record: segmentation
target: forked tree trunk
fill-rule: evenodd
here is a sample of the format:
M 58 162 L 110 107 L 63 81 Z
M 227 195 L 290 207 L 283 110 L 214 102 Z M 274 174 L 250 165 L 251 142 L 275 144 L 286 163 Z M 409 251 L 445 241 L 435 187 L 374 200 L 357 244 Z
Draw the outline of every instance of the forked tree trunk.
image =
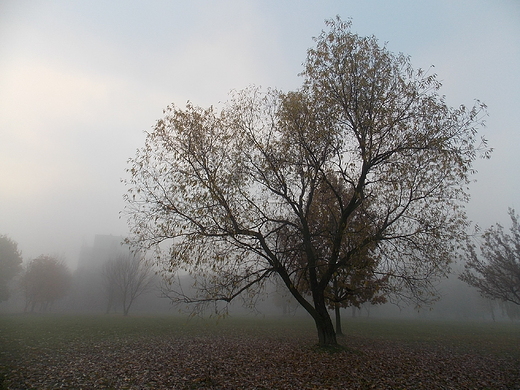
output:
M 319 341 L 320 346 L 338 346 L 335 330 L 330 316 L 326 306 L 325 301 L 323 294 L 319 294 L 314 294 L 314 302 L 316 311 L 315 315 L 313 315 L 318 333 Z
M 315 318 L 315 322 L 318 333 L 319 343 L 322 346 L 336 346 L 338 345 L 337 341 L 336 334 L 332 321 L 330 317 L 327 312 L 326 318 L 323 317 L 319 318 Z
M 294 297 L 302 306 L 314 319 L 318 334 L 319 344 L 322 346 L 338 346 L 335 330 L 325 302 L 324 292 L 316 289 L 312 293 L 314 306 L 309 303 L 299 292 L 292 283 L 288 275 L 284 272 L 279 272 L 280 275 L 291 293 Z

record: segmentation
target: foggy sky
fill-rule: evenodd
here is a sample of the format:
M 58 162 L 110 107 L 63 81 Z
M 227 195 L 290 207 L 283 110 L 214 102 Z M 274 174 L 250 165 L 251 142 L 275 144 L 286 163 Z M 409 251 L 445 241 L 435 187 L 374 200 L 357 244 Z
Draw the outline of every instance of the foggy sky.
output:
M 409 55 L 415 68 L 433 67 L 443 84 L 442 92 L 451 106 L 472 105 L 476 98 L 488 104 L 489 116 L 483 133 L 495 150 L 491 160 L 476 162 L 478 182 L 471 186 L 472 200 L 467 209 L 470 219 L 485 227 L 498 221 L 508 225 L 507 207 L 516 207 L 520 213 L 520 126 L 517 118 L 520 105 L 520 2 L 513 0 L 423 1 L 265 1 L 232 0 L 224 1 L 52 1 L 0 0 L 0 234 L 7 234 L 18 243 L 25 261 L 44 253 L 61 255 L 74 267 L 82 243 L 91 244 L 95 234 L 126 235 L 126 219 L 119 219 L 125 188 L 119 181 L 125 177 L 126 162 L 144 142 L 145 134 L 162 115 L 162 110 L 171 102 L 183 107 L 188 100 L 197 105 L 208 106 L 226 100 L 231 89 L 241 89 L 253 84 L 287 90 L 296 89 L 302 81 L 298 76 L 308 48 L 313 45 L 312 38 L 325 28 L 324 20 L 340 15 L 344 19 L 353 17 L 353 30 L 362 35 L 374 35 L 391 50 Z

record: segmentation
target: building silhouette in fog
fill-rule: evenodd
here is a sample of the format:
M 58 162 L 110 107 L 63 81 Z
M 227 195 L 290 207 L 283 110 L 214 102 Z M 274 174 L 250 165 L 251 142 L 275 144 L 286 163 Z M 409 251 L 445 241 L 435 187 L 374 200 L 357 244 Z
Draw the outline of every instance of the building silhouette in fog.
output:
M 78 260 L 78 270 L 92 270 L 101 268 L 107 261 L 115 258 L 121 255 L 129 254 L 130 250 L 129 246 L 123 243 L 124 238 L 120 236 L 106 235 L 95 235 L 92 246 L 84 244 L 81 249 Z

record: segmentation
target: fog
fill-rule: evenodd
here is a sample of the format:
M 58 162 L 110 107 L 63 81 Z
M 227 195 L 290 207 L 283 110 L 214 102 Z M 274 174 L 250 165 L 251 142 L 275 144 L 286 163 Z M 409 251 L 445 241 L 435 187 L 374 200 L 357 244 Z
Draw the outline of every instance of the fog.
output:
M 150 289 L 138 296 L 132 304 L 129 315 L 165 315 L 198 316 L 206 318 L 219 318 L 223 315 L 237 316 L 284 317 L 309 317 L 308 313 L 293 299 L 279 280 L 273 279 L 268 282 L 263 291 L 254 299 L 254 305 L 240 297 L 228 304 L 222 302 L 212 303 L 200 307 L 195 304 L 175 303 L 167 297 L 169 289 L 181 289 L 187 296 L 194 297 L 193 279 L 186 275 L 181 274 L 174 279 L 174 284 L 170 286 L 164 282 L 161 272 L 152 276 L 153 280 Z M 455 264 L 452 274 L 437 286 L 438 300 L 430 306 L 418 307 L 391 297 L 386 304 L 374 305 L 367 303 L 358 308 L 350 307 L 342 309 L 342 319 L 354 317 L 435 320 L 476 321 L 520 321 L 520 308 L 513 304 L 507 304 L 481 297 L 478 292 L 457 278 L 462 269 Z M 66 295 L 44 308 L 37 306 L 34 314 L 100 314 L 123 315 L 123 305 L 120 299 L 112 300 L 108 294 L 106 262 L 131 252 L 129 248 L 121 244 L 122 237 L 110 235 L 97 235 L 91 244 L 86 244 L 82 247 L 77 269 L 73 272 L 70 287 Z M 18 277 L 10 283 L 11 298 L 7 301 L 0 303 L 0 313 L 21 313 L 28 312 L 24 293 Z M 162 270 L 155 266 L 154 271 Z M 335 315 L 331 309 L 331 316 Z
M 82 243 L 92 241 L 95 234 L 126 235 L 126 221 L 118 215 L 125 206 L 121 196 L 126 190 L 119 180 L 125 176 L 126 161 L 144 142 L 144 132 L 150 129 L 168 103 L 183 105 L 188 100 L 205 107 L 226 99 L 228 91 L 253 84 L 290 90 L 300 84 L 299 73 L 307 49 L 324 26 L 324 19 L 339 15 L 353 18 L 354 30 L 365 35 L 374 34 L 392 50 L 410 54 L 414 66 L 426 68 L 434 64 L 449 103 L 471 105 L 476 97 L 489 105 L 488 127 L 483 131 L 495 150 L 491 161 L 477 161 L 477 182 L 471 188 L 472 200 L 468 208 L 470 218 L 484 227 L 497 221 L 507 222 L 507 206 L 515 206 L 520 193 L 518 175 L 520 134 L 515 115 L 519 103 L 520 27 L 520 5 L 514 1 L 437 2 L 433 4 L 402 1 L 384 4 L 380 2 L 328 1 L 318 3 L 230 1 L 215 3 L 207 1 L 186 4 L 157 2 L 138 4 L 94 1 L 82 4 L 63 1 L 35 2 L 7 0 L 0 5 L 0 231 L 17 241 L 27 260 L 44 253 L 60 254 L 75 268 Z
M 515 112 L 520 105 L 520 4 L 515 0 L 418 2 L 414 1 L 325 1 L 313 3 L 264 1 L 180 2 L 90 2 L 6 0 L 0 4 L 0 232 L 17 242 L 25 263 L 45 253 L 65 259 L 75 279 L 70 294 L 55 304 L 52 311 L 104 311 L 99 265 L 85 265 L 84 250 L 95 245 L 96 235 L 124 237 L 128 230 L 122 211 L 126 162 L 144 142 L 145 136 L 168 104 L 184 105 L 188 100 L 197 105 L 208 106 L 226 100 L 230 90 L 244 88 L 252 84 L 289 90 L 299 87 L 301 80 L 298 76 L 307 50 L 324 27 L 324 20 L 336 16 L 353 19 L 353 30 L 364 36 L 373 34 L 393 51 L 407 53 L 416 69 L 434 66 L 449 104 L 471 106 L 476 98 L 488 104 L 487 126 L 482 132 L 494 150 L 491 160 L 478 160 L 467 211 L 474 224 L 486 227 L 499 221 L 508 227 L 507 207 L 520 207 L 519 153 L 520 135 Z M 389 305 L 362 308 L 356 315 L 403 315 L 429 317 L 441 316 L 491 319 L 491 307 L 496 318 L 507 318 L 506 309 L 491 304 L 457 279 L 457 264 L 453 275 L 440 286 L 442 298 L 432 309 L 417 310 Z M 177 311 L 155 290 L 138 298 L 131 312 Z M 258 305 L 259 313 L 279 313 L 274 292 L 268 293 Z M 0 310 L 19 310 L 21 296 L 0 304 Z M 233 305 L 231 312 L 245 310 L 239 305 Z M 300 307 L 294 315 L 305 315 Z

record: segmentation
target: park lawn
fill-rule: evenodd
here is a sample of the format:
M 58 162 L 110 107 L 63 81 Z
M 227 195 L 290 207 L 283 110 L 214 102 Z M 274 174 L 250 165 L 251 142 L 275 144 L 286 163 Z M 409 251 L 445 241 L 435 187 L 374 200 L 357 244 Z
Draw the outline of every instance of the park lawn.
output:
M 0 320 L 0 389 L 51 389 L 55 388 L 82 389 L 165 389 L 169 388 L 188 389 L 330 389 L 399 388 L 422 389 L 443 388 L 494 389 L 520 388 L 520 324 L 511 323 L 387 320 L 364 318 L 346 320 L 343 327 L 346 335 L 339 340 L 346 349 L 332 353 L 315 347 L 317 339 L 312 320 L 295 317 L 273 318 L 254 317 L 248 318 L 203 319 L 168 316 L 145 316 L 1 315 Z

